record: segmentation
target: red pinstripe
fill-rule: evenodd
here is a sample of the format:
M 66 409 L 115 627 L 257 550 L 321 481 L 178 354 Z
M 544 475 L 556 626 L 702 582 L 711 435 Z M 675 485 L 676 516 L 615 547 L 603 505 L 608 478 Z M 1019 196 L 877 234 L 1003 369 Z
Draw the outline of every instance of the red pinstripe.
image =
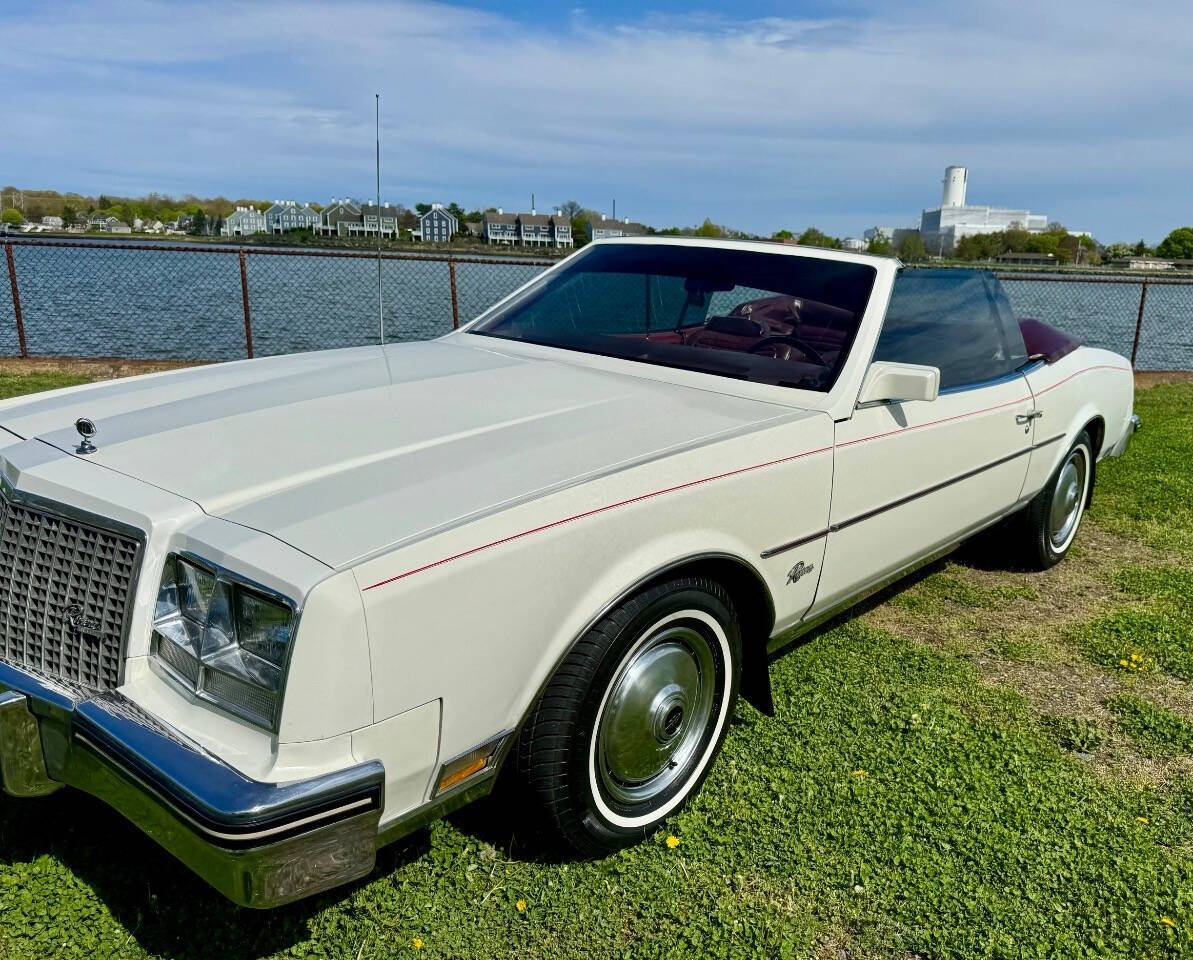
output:
M 742 468 L 661 489 L 580 513 L 516 533 L 403 572 L 365 587 L 366 592 L 449 563 L 545 531 L 622 507 L 733 476 L 778 465 L 832 450 L 829 446 Z M 852 440 L 838 445 L 844 447 L 913 430 L 945 423 L 1018 404 L 1033 399 L 1029 396 L 976 411 L 972 411 L 930 422 Z M 1128 368 L 1112 365 L 1095 365 L 1076 372 L 1039 392 L 1037 397 L 1083 373 L 1098 369 L 1113 369 L 1131 372 Z
M 667 494 L 737 475 L 785 463 L 832 450 L 831 445 L 786 457 L 741 468 L 658 490 L 593 509 L 523 531 L 409 570 L 363 588 L 368 591 L 471 555 L 576 521 Z

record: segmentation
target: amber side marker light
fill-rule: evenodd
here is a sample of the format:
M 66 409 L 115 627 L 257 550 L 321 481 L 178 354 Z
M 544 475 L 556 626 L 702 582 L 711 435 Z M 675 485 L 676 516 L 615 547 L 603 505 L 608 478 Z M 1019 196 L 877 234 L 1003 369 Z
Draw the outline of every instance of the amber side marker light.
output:
M 479 746 L 447 762 L 441 768 L 434 792 L 436 796 L 445 792 L 490 768 L 495 762 L 507 735 L 503 734 L 497 738 Z

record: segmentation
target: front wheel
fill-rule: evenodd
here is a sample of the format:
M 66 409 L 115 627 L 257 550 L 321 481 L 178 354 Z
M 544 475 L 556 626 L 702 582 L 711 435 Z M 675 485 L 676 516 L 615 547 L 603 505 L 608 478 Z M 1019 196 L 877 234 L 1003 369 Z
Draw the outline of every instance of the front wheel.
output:
M 652 832 L 666 817 L 681 808 L 698 789 L 722 743 L 738 689 L 742 638 L 730 597 L 717 583 L 701 578 L 685 578 L 651 587 L 613 610 L 586 633 L 560 665 L 527 722 L 518 742 L 519 768 L 543 804 L 557 833 L 582 855 L 599 855 L 631 844 Z
M 1031 569 L 1044 570 L 1056 565 L 1067 553 L 1075 537 L 1088 502 L 1093 478 L 1093 448 L 1089 435 L 1083 431 L 1076 439 L 1049 482 L 1021 512 L 1016 544 L 1021 562 Z

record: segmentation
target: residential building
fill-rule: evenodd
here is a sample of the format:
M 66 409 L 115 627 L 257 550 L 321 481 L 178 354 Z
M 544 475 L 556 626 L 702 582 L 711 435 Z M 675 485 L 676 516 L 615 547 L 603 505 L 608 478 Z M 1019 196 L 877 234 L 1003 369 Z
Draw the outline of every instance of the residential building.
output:
M 350 198 L 335 198 L 323 209 L 316 231 L 325 236 L 345 237 L 350 235 L 350 229 L 354 226 L 359 229 L 363 229 L 363 223 L 360 206 Z
M 220 230 L 222 236 L 245 236 L 267 232 L 267 223 L 265 215 L 252 206 L 237 206 L 234 211 L 224 220 Z
M 114 216 L 108 215 L 97 214 L 87 218 L 87 230 L 98 230 L 103 232 L 116 233 L 131 233 L 131 228 L 126 224 L 118 219 Z
M 41 222 L 43 226 L 49 229 L 59 230 L 64 227 L 64 219 L 60 216 L 56 216 L 50 215 L 41 217 Z
M 518 242 L 518 230 L 517 215 L 512 213 L 505 213 L 502 208 L 498 208 L 494 211 L 486 211 L 482 217 L 483 235 L 486 242 L 513 245 Z
M 483 235 L 483 221 L 464 221 L 462 225 L 464 230 L 468 233 L 469 238 L 480 239 Z
M 1145 255 L 1133 255 L 1129 257 L 1110 261 L 1110 266 L 1134 270 L 1146 270 L 1150 271 L 1174 269 L 1176 265 L 1173 261 Z
M 143 228 L 146 233 L 160 234 L 165 232 L 165 226 L 160 220 L 155 219 L 144 222 Z
M 563 214 L 561 210 L 556 210 L 551 219 L 552 239 L 555 247 L 574 247 L 574 241 L 572 230 L 571 220 Z
M 420 214 L 418 227 L 411 231 L 413 238 L 426 242 L 447 243 L 459 230 L 459 223 L 457 218 L 440 203 L 432 203 L 431 208 L 424 213 Z
M 553 242 L 551 217 L 544 215 L 539 215 L 533 208 L 530 213 L 517 213 L 519 242 L 525 246 L 551 246 Z
M 602 214 L 599 220 L 589 220 L 587 224 L 587 230 L 590 240 L 646 235 L 646 228 L 643 224 L 632 222 L 628 218 L 620 219 L 605 218 Z
M 377 236 L 379 231 L 382 237 L 396 238 L 399 227 L 399 220 L 403 212 L 400 208 L 387 204 L 383 201 L 379 208 L 376 204 L 362 204 L 361 209 L 361 218 L 359 223 L 347 223 L 348 236 Z
M 265 212 L 266 233 L 278 234 L 297 229 L 313 229 L 319 222 L 319 214 L 307 204 L 299 205 L 293 200 L 280 200 L 271 205 Z

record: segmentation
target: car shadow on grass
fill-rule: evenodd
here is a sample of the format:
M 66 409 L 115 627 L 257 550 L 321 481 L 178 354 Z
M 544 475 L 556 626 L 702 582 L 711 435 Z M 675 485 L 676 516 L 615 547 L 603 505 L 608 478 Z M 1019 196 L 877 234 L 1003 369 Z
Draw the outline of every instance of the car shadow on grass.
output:
M 112 809 L 96 799 L 69 788 L 39 799 L 16 799 L 0 793 L 0 869 L 17 876 L 17 886 L 26 886 L 33 900 L 55 905 L 49 916 L 59 931 L 74 929 L 79 938 L 107 939 L 103 932 L 87 929 L 103 915 L 84 901 L 97 899 L 146 953 L 183 959 L 217 956 L 237 960 L 269 955 L 295 947 L 311 938 L 310 918 L 327 908 L 350 898 L 358 888 L 401 869 L 425 855 L 428 844 L 425 830 L 379 851 L 375 871 L 362 879 L 319 895 L 267 911 L 252 910 L 234 905 Z M 47 864 L 40 859 L 47 856 L 58 862 Z

